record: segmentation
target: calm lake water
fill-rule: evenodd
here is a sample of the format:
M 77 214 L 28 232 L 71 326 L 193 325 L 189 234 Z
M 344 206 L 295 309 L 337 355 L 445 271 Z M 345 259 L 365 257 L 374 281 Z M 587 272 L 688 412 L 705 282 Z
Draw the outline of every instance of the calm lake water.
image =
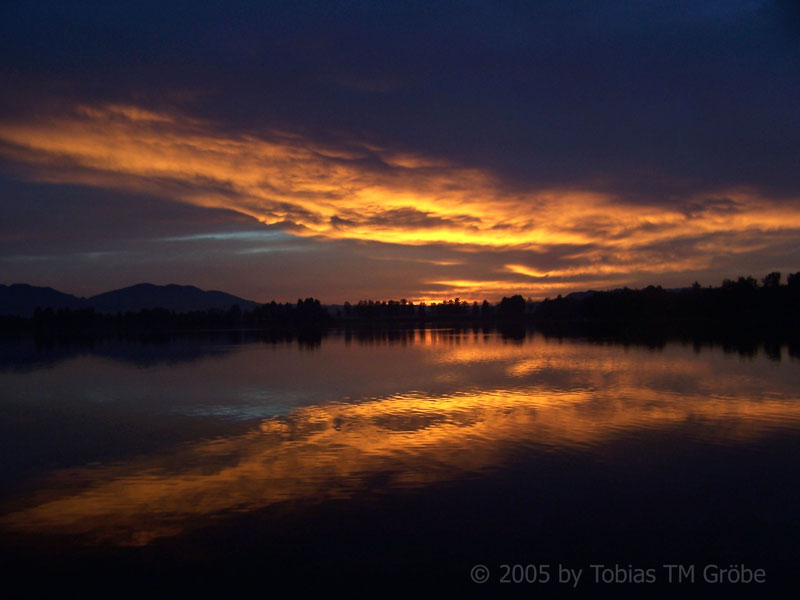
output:
M 544 595 L 575 584 L 565 570 L 582 571 L 577 587 L 596 590 L 607 581 L 650 579 L 680 594 L 707 587 L 732 565 L 739 578 L 763 568 L 767 586 L 794 584 L 800 555 L 800 361 L 781 348 L 741 354 L 677 343 L 651 347 L 528 335 L 511 340 L 494 331 L 416 330 L 372 335 L 329 334 L 320 340 L 266 342 L 240 336 L 188 337 L 157 343 L 99 341 L 90 346 L 37 346 L 31 339 L 0 343 L 0 532 L 6 578 L 34 571 L 42 582 L 82 576 L 88 586 L 113 576 L 130 582 L 261 583 L 264 588 L 324 581 L 333 586 L 418 585 Z M 488 577 L 488 584 L 473 584 L 471 577 Z

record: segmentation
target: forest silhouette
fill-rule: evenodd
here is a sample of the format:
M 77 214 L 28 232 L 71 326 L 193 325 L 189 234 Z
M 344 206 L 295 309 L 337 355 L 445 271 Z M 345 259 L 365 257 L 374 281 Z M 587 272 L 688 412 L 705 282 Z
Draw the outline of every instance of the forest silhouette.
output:
M 430 324 L 440 326 L 496 326 L 510 332 L 517 328 L 533 327 L 547 334 L 566 335 L 642 336 L 669 333 L 723 336 L 742 335 L 800 339 L 800 272 L 789 275 L 784 284 L 781 273 L 771 272 L 760 280 L 750 276 L 724 280 L 721 285 L 704 287 L 696 282 L 689 288 L 667 289 L 653 285 L 640 289 L 625 288 L 606 291 L 579 292 L 537 302 L 516 293 L 496 303 L 463 301 L 458 298 L 434 303 L 416 303 L 405 300 L 365 300 L 327 308 L 316 298 L 298 299 L 296 303 L 267 303 L 244 309 L 235 304 L 226 310 L 216 308 L 183 312 L 157 308 L 106 314 L 93 308 L 60 308 L 36 307 L 29 317 L 8 315 L 0 317 L 0 329 L 6 334 L 34 334 L 40 336 L 93 336 L 110 334 L 143 335 L 175 331 L 252 330 L 295 332 L 299 330 L 324 330 L 331 327 L 418 327 Z

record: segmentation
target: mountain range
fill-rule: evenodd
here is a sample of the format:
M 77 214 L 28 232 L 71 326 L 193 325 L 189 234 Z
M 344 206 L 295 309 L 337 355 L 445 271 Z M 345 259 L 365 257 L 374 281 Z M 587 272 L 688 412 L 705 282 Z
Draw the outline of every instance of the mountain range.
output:
M 36 308 L 69 309 L 92 308 L 101 313 L 114 313 L 156 308 L 162 308 L 177 312 L 203 311 L 213 309 L 229 310 L 233 305 L 238 305 L 243 311 L 258 307 L 259 303 L 241 298 L 221 291 L 205 291 L 196 287 L 172 284 L 160 285 L 142 283 L 136 285 L 103 293 L 87 298 L 80 297 L 58 291 L 49 287 L 41 287 L 24 284 L 0 285 L 0 315 L 31 316 Z

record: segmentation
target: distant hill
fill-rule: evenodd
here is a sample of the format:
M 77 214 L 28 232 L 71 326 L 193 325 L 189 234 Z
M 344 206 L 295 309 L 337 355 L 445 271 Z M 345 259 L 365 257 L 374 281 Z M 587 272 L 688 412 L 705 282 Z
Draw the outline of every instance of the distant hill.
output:
M 217 309 L 226 310 L 237 304 L 242 310 L 255 308 L 260 304 L 220 291 L 205 291 L 193 286 L 184 286 L 172 284 L 162 286 L 146 283 L 142 283 L 133 286 L 99 294 L 88 299 L 89 305 L 99 312 L 116 312 L 139 311 L 144 309 L 161 308 L 178 312 L 184 312 Z
M 573 292 L 569 294 L 564 298 L 571 300 L 581 301 L 587 298 L 594 296 L 597 292 L 593 290 L 586 291 L 578 292 Z
M 243 310 L 250 310 L 261 304 L 219 291 L 205 291 L 193 286 L 184 286 L 172 284 L 162 286 L 145 283 L 132 286 L 96 295 L 87 299 L 60 292 L 49 287 L 40 287 L 24 284 L 0 285 L 0 315 L 31 316 L 36 308 L 68 309 L 93 308 L 98 312 L 111 313 L 132 311 L 137 312 L 143 309 L 162 308 L 177 312 L 202 311 L 212 309 L 227 310 L 236 304 Z
M 59 309 L 67 308 L 71 309 L 86 308 L 88 305 L 86 300 L 70 294 L 63 293 L 49 287 L 39 287 L 26 284 L 15 284 L 7 286 L 0 284 L 0 315 L 11 315 L 28 317 L 32 315 L 36 307 Z

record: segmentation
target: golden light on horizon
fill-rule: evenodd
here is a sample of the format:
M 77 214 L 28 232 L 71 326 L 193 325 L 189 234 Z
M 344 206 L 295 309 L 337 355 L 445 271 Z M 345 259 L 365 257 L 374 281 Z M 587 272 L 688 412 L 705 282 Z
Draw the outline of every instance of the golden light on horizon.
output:
M 193 205 L 232 210 L 289 233 L 321 240 L 353 240 L 412 247 L 438 245 L 463 252 L 546 251 L 555 248 L 572 248 L 562 256 L 563 266 L 542 268 L 533 261 L 508 263 L 504 272 L 522 277 L 508 281 L 499 277 L 478 281 L 465 277 L 444 277 L 434 282 L 476 296 L 487 291 L 500 293 L 513 289 L 539 297 L 568 288 L 562 284 L 583 276 L 605 284 L 609 277 L 637 273 L 663 274 L 706 269 L 716 257 L 731 252 L 756 251 L 763 235 L 800 230 L 800 207 L 766 200 L 747 190 L 721 190 L 711 199 L 705 194 L 676 206 L 633 204 L 603 193 L 576 189 L 515 189 L 487 171 L 460 167 L 438 159 L 391 151 L 363 142 L 351 142 L 341 147 L 325 146 L 291 133 L 272 131 L 261 136 L 224 134 L 208 122 L 133 106 L 80 106 L 71 114 L 29 121 L 0 123 L 0 154 L 26 167 L 32 179 L 55 183 L 71 183 L 146 192 Z M 661 256 L 657 246 L 694 238 L 704 251 L 689 257 Z M 438 291 L 419 289 L 416 297 L 437 298 Z M 738 234 L 736 249 L 720 236 Z

